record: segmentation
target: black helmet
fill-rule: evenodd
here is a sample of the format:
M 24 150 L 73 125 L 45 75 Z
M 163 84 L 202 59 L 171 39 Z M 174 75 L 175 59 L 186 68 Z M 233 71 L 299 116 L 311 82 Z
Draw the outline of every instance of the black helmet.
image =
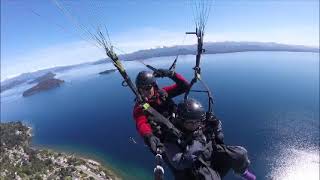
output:
M 152 72 L 146 71 L 142 71 L 137 75 L 136 80 L 135 82 L 137 87 L 139 88 L 149 86 L 154 86 L 156 85 L 156 81 L 154 76 Z
M 181 121 L 182 122 L 192 121 L 195 122 L 204 121 L 206 117 L 206 113 L 201 103 L 194 99 L 190 99 L 192 98 L 184 100 L 182 102 L 178 104 L 177 111 L 177 116 Z

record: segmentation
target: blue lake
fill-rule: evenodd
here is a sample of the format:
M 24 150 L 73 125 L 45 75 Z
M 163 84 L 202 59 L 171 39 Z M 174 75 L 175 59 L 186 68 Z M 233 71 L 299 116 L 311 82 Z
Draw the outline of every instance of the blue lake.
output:
M 202 78 L 208 85 L 213 93 L 215 101 L 214 112 L 222 120 L 226 144 L 235 145 L 241 145 L 247 148 L 252 163 L 251 168 L 256 174 L 259 179 L 319 179 L 319 53 L 271 52 L 246 52 L 240 53 L 204 55 L 201 63 L 202 71 Z M 58 77 L 66 81 L 61 87 L 25 98 L 20 95 L 27 85 L 1 94 L 1 122 L 21 120 L 32 126 L 34 135 L 33 142 L 35 146 L 46 147 L 75 153 L 98 159 L 104 163 L 111 166 L 126 179 L 151 179 L 154 166 L 154 158 L 145 146 L 136 131 L 132 113 L 134 102 L 134 96 L 129 89 L 121 86 L 122 79 L 118 72 L 105 75 L 97 75 L 103 70 L 112 68 L 112 64 L 104 64 L 85 67 L 58 74 Z M 177 65 L 176 71 L 184 75 L 188 80 L 192 79 L 195 56 L 180 56 Z M 150 58 L 146 63 L 163 68 L 169 67 L 175 57 Z M 133 80 L 139 71 L 146 68 L 137 62 L 125 62 L 124 64 Z M 190 94 L 201 99 L 203 104 L 207 104 L 206 95 Z M 171 80 L 159 79 L 159 85 L 171 84 Z M 231 172 L 225 179 L 236 179 Z M 137 144 L 130 142 L 130 136 L 136 140 Z M 166 173 L 170 179 L 169 169 Z M 177 101 L 182 98 L 178 96 Z

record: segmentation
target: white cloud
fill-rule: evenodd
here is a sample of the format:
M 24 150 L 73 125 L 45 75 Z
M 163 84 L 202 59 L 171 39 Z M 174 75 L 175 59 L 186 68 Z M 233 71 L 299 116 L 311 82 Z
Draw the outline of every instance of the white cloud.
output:
M 104 57 L 103 51 L 92 45 L 86 42 L 82 41 L 77 41 L 79 42 L 74 42 L 54 45 L 50 47 L 35 50 L 29 53 L 21 55 L 8 59 L 2 58 L 1 69 L 1 77 L 4 79 L 14 75 L 15 74 L 19 74 L 25 72 L 30 72 L 42 69 L 58 66 L 75 64 L 84 62 L 95 61 Z

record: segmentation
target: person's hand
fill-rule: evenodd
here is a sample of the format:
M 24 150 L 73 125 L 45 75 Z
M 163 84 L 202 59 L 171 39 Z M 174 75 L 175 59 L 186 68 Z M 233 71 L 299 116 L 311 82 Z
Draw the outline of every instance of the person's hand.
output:
M 210 123 L 213 128 L 213 132 L 212 137 L 218 145 L 219 144 L 224 144 L 224 135 L 222 129 L 222 124 L 220 120 L 215 117 L 217 116 L 212 115 L 210 116 L 208 121 L 212 122 Z
M 205 150 L 205 146 L 200 141 L 194 140 L 193 140 L 192 144 L 187 147 L 187 153 L 193 160 L 197 159 L 200 154 Z
M 154 76 L 157 77 L 162 77 L 160 78 L 165 77 L 172 77 L 174 75 L 174 71 L 169 70 L 165 69 L 156 69 L 158 70 L 154 71 Z
M 160 141 L 160 139 L 153 135 L 149 135 L 147 139 L 148 139 L 148 143 L 151 149 L 154 153 L 157 153 L 157 149 L 159 148 L 162 149 L 163 147 L 163 145 Z
M 215 140 L 217 144 L 224 144 L 224 134 L 220 131 L 221 132 L 217 132 L 217 134 L 215 136 Z

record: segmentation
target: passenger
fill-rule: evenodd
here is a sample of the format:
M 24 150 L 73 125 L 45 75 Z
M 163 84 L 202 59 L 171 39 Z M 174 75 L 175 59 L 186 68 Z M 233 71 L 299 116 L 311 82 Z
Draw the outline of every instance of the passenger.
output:
M 164 147 L 167 160 L 176 180 L 192 180 L 196 179 L 213 180 L 219 180 L 226 175 L 229 170 L 232 169 L 243 178 L 247 180 L 254 180 L 256 179 L 255 175 L 248 171 L 248 167 L 250 163 L 247 154 L 247 150 L 240 146 L 228 146 L 223 143 L 223 134 L 220 120 L 219 120 L 213 116 L 208 117 L 202 105 L 197 101 L 193 99 L 187 99 L 180 103 L 177 108 L 177 127 L 184 133 L 183 144 L 178 144 L 176 139 L 172 138 L 164 138 Z

